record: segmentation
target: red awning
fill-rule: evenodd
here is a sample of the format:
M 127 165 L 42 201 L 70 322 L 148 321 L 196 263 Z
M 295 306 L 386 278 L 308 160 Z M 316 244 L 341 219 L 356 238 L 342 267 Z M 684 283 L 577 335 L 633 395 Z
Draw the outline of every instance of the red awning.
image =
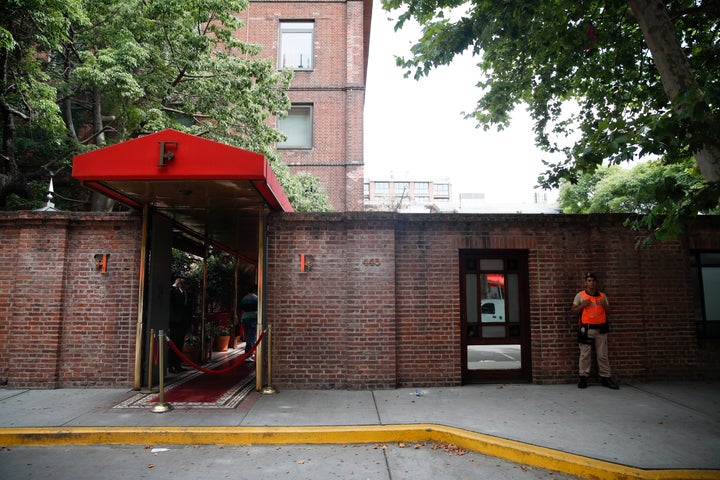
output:
M 264 156 L 259 154 L 173 130 L 163 131 L 75 156 L 73 160 L 73 176 L 88 186 L 118 201 L 136 208 L 147 205 L 170 218 L 200 238 L 206 238 L 233 252 L 256 260 L 258 215 L 271 211 L 293 211 L 290 203 Z

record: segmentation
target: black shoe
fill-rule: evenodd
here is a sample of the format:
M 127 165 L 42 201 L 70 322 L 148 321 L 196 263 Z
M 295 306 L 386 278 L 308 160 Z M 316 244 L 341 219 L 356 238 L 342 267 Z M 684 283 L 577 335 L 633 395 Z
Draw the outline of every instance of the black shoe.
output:
M 606 387 L 614 390 L 618 390 L 619 386 L 618 385 L 614 383 L 612 379 L 608 377 L 602 377 L 601 380 L 602 385 Z
M 178 374 L 182 372 L 181 368 L 176 366 L 172 366 L 168 368 L 169 373 L 176 374 Z
M 581 376 L 579 377 L 578 388 L 583 389 L 587 388 L 587 380 L 588 380 L 586 376 Z

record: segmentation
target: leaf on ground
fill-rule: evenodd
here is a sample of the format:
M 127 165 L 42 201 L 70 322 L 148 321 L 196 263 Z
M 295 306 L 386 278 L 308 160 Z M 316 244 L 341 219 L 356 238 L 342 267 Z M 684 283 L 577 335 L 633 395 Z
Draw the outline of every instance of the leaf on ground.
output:
M 432 450 L 442 450 L 448 453 L 451 453 L 460 456 L 467 454 L 469 451 L 453 444 L 436 444 L 432 446 Z

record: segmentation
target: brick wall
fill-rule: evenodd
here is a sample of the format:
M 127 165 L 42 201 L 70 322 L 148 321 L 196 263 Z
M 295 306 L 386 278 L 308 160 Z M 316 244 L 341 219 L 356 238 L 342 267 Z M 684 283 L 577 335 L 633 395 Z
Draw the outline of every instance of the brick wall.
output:
M 698 237 L 688 236 L 637 251 L 637 235 L 623 227 L 623 216 L 507 215 L 283 214 L 272 217 L 269 226 L 268 305 L 267 320 L 274 325 L 273 382 L 280 388 L 347 388 L 456 385 L 461 383 L 459 314 L 460 310 L 458 250 L 462 249 L 514 249 L 528 251 L 529 267 L 532 367 L 534 383 L 560 383 L 574 380 L 577 374 L 577 345 L 575 339 L 575 321 L 568 309 L 576 292 L 582 288 L 584 272 L 597 271 L 613 307 L 610 353 L 614 374 L 623 380 L 697 378 L 715 375 L 719 355 L 712 344 L 699 349 L 694 326 L 692 290 L 689 283 L 688 248 L 701 243 L 705 248 L 720 249 L 717 229 L 708 218 L 694 229 Z M 316 259 L 311 272 L 299 273 L 299 255 L 303 253 Z
M 235 33 L 239 39 L 264 46 L 259 57 L 278 63 L 279 22 L 285 20 L 313 20 L 315 24 L 314 51 L 314 70 L 295 72 L 288 95 L 292 103 L 313 104 L 313 147 L 308 149 L 281 149 L 280 154 L 294 174 L 309 173 L 317 177 L 329 196 L 332 208 L 337 211 L 363 211 L 363 113 L 365 82 L 365 52 L 369 36 L 365 37 L 364 25 L 365 9 L 370 7 L 370 2 L 341 0 L 333 1 L 281 2 L 271 1 L 252 1 L 246 11 L 240 13 L 246 25 Z
M 460 308 L 459 253 L 460 249 L 498 249 L 526 251 L 528 259 L 532 377 L 535 383 L 573 382 L 578 370 L 574 320 L 568 310 L 574 294 L 582 288 L 584 272 L 596 271 L 612 304 L 610 354 L 614 374 L 622 381 L 717 378 L 720 364 L 719 342 L 696 339 L 688 254 L 691 249 L 720 251 L 719 218 L 706 216 L 681 238 L 640 250 L 635 249 L 636 234 L 623 227 L 623 216 L 513 215 L 444 215 L 347 212 L 324 214 L 272 214 L 268 222 L 268 258 L 265 320 L 273 325 L 273 384 L 279 388 L 358 389 L 457 385 L 461 383 L 459 312 Z M 0 381 L 14 387 L 131 386 L 133 378 L 141 238 L 139 216 L 124 214 L 18 213 L 0 212 L 0 361 Z M 95 269 L 94 254 L 110 253 L 107 275 Z M 300 272 L 300 254 L 314 257 L 311 271 Z
M 273 338 L 278 339 L 273 350 L 274 360 L 282 372 L 283 385 L 305 386 L 312 384 L 314 388 L 378 388 L 394 383 L 395 373 L 394 303 L 395 299 L 393 252 L 393 232 L 387 223 L 380 221 L 348 226 L 341 216 L 328 214 L 309 222 L 273 222 L 268 254 L 271 264 L 268 270 L 268 317 L 273 323 Z M 306 273 L 300 273 L 299 260 L 301 254 L 314 255 L 313 269 Z M 365 260 L 372 257 L 386 260 L 378 265 Z
M 0 318 L 0 333 L 4 341 L 0 344 L 0 381 L 11 387 L 40 387 L 126 385 L 131 382 L 134 362 L 135 325 L 137 321 L 138 275 L 140 244 L 139 217 L 122 214 L 76 214 L 52 212 L 44 213 L 0 214 Z M 95 254 L 109 253 L 108 274 L 101 274 L 95 266 Z

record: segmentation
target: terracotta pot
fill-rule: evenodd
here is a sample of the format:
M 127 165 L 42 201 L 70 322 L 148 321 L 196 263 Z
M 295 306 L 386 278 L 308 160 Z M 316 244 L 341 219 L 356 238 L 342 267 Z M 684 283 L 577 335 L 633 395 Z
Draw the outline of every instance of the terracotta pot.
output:
M 184 355 L 191 361 L 194 363 L 199 364 L 201 360 L 201 350 L 199 344 L 194 346 L 184 346 L 183 351 Z
M 215 351 L 223 352 L 228 350 L 230 339 L 229 335 L 226 336 L 219 336 L 215 337 Z

